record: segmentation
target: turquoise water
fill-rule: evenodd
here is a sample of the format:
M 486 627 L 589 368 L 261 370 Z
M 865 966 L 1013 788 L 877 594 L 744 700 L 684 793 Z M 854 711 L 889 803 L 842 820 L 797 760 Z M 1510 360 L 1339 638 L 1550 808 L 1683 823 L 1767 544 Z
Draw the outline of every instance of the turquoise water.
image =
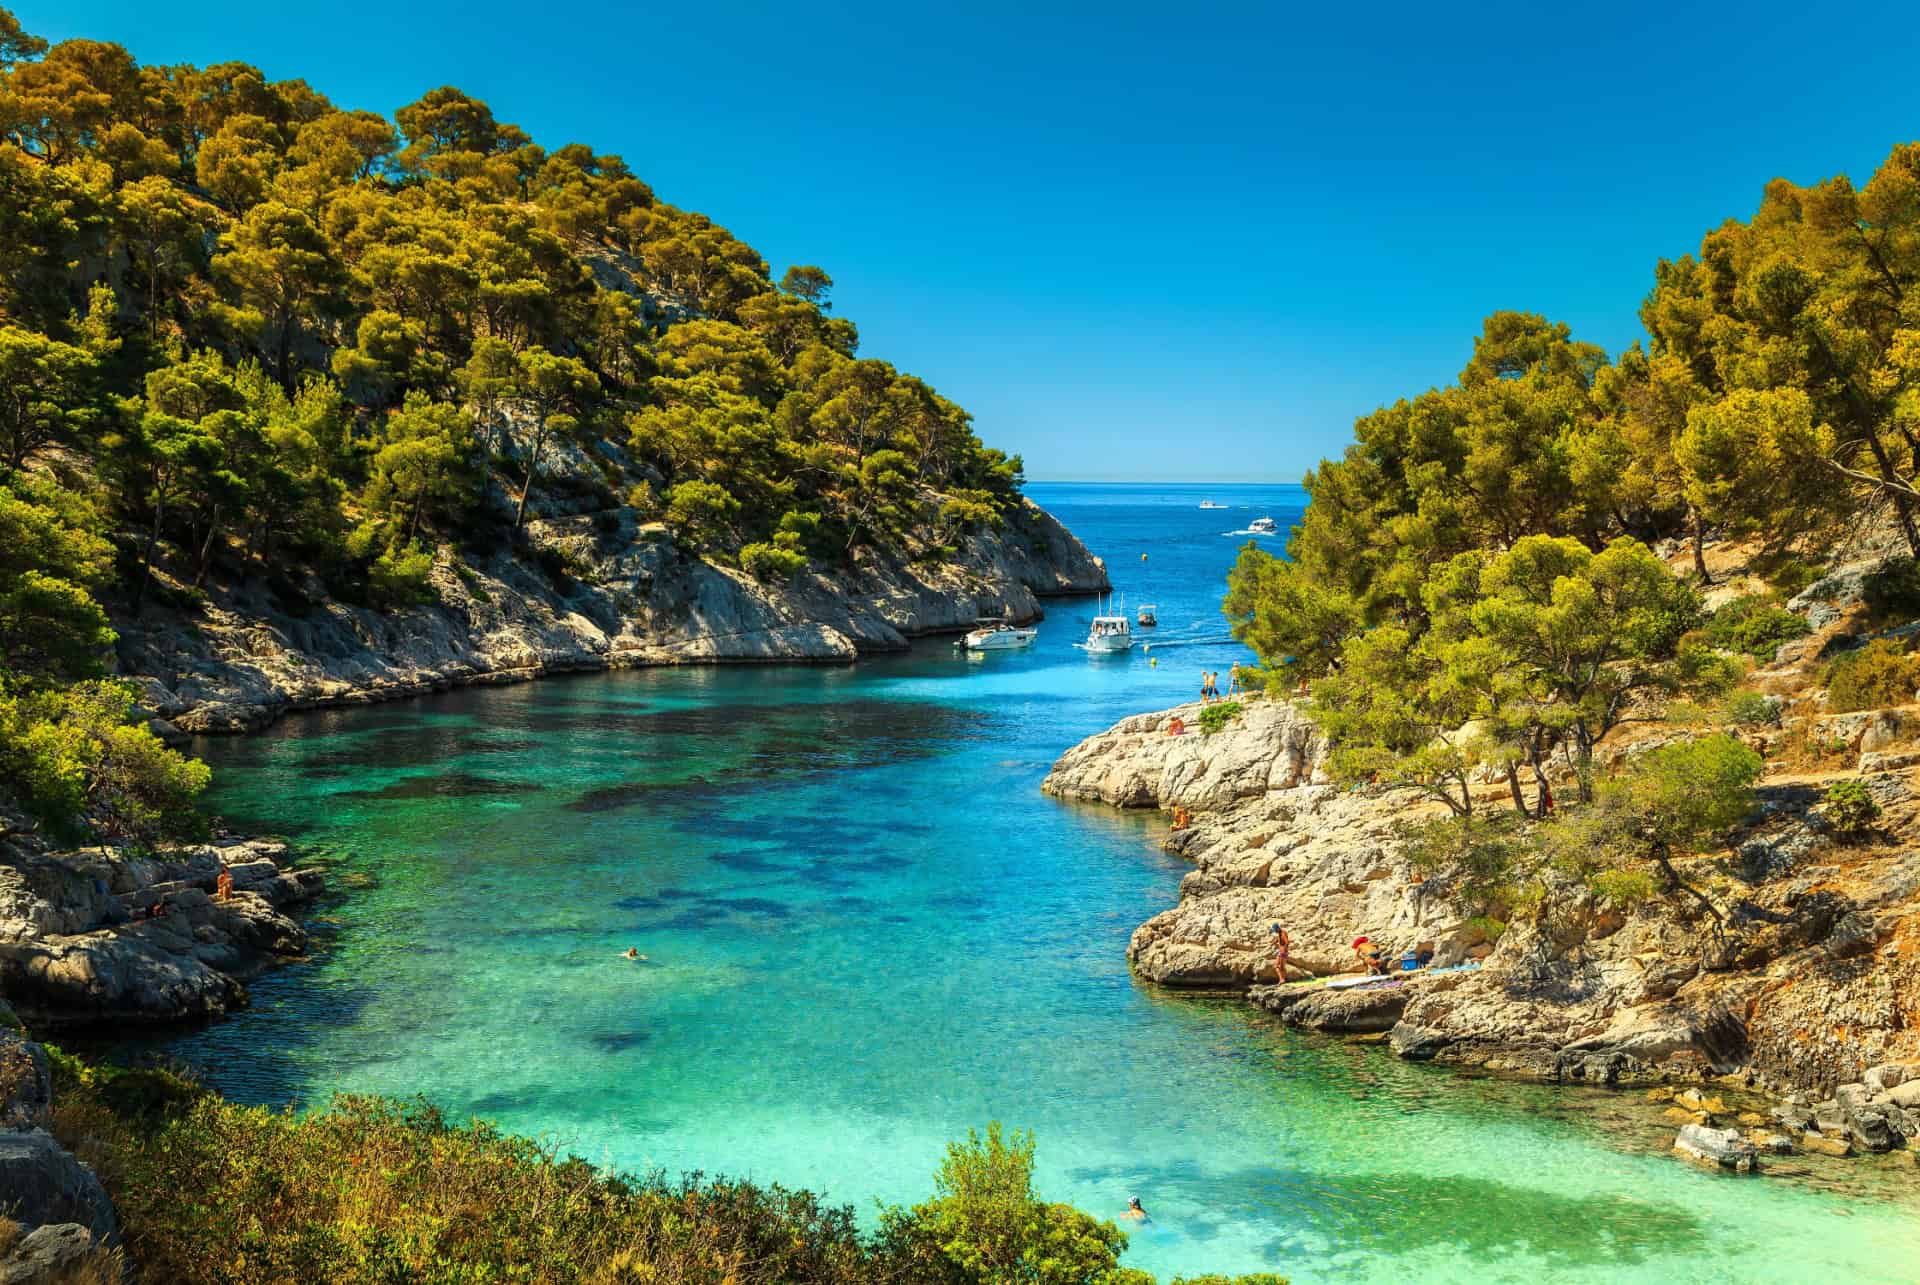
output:
M 214 805 L 238 826 L 285 833 L 329 862 L 348 893 L 328 909 L 315 959 L 257 982 L 250 1012 L 167 1045 L 240 1099 L 318 1103 L 337 1090 L 415 1093 L 624 1168 L 701 1169 L 812 1187 L 862 1208 L 923 1197 L 945 1141 L 994 1117 L 1038 1132 L 1042 1191 L 1110 1216 L 1138 1193 L 1156 1220 L 1136 1235 L 1127 1261 L 1155 1272 L 1278 1269 L 1298 1280 L 1906 1280 L 1920 1261 L 1920 1222 L 1910 1207 L 1801 1179 L 1722 1179 L 1657 1153 L 1671 1132 L 1618 1100 L 1461 1077 L 1283 1030 L 1238 1003 L 1161 994 L 1130 979 L 1123 950 L 1133 926 L 1174 899 L 1183 866 L 1157 850 L 1162 821 L 1046 800 L 1036 786 L 1061 749 L 1126 714 L 1182 700 L 1241 654 L 1232 644 L 1171 645 L 1225 634 L 1215 607 L 1248 518 L 1298 514 L 1297 488 L 1032 487 L 1034 494 L 1109 560 L 1117 586 L 1160 607 L 1159 663 L 1079 653 L 1092 602 L 1054 603 L 1034 651 L 965 660 L 941 640 L 851 668 L 768 667 L 626 672 L 456 693 L 403 704 L 290 718 L 260 737 L 203 742 L 220 780 Z M 1240 507 L 1201 512 L 1202 494 Z

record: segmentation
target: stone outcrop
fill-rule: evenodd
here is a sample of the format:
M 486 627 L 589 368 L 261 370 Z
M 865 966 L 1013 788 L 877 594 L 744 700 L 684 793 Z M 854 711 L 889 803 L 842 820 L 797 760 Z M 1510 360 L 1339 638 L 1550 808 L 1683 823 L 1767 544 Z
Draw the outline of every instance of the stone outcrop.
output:
M 1042 787 L 1057 797 L 1192 813 L 1189 825 L 1169 833 L 1164 846 L 1194 862 L 1177 903 L 1134 932 L 1128 954 L 1138 976 L 1163 985 L 1237 990 L 1289 1023 L 1321 1031 L 1388 1036 L 1397 1054 L 1543 1079 L 1611 1084 L 1722 1077 L 1778 1093 L 1798 1088 L 1829 1102 L 1826 1124 L 1810 1118 L 1794 1131 L 1862 1150 L 1907 1146 L 1920 1117 L 1900 1095 L 1920 1099 L 1920 905 L 1920 804 L 1903 771 L 1868 778 L 1883 815 L 1877 837 L 1847 843 L 1829 832 L 1817 806 L 1821 791 L 1790 779 L 1762 782 L 1762 811 L 1736 840 L 1735 860 L 1682 862 L 1687 881 L 1707 890 L 1724 917 L 1715 921 L 1688 897 L 1654 897 L 1627 913 L 1606 908 L 1580 885 L 1563 880 L 1550 889 L 1547 914 L 1517 918 L 1497 940 L 1450 898 L 1446 880 L 1425 878 L 1400 854 L 1399 825 L 1439 811 L 1411 790 L 1339 789 L 1320 779 L 1323 749 L 1304 708 L 1259 700 L 1212 738 L 1196 734 L 1197 705 L 1131 718 L 1067 751 Z M 1274 984 L 1269 927 L 1287 927 L 1295 977 L 1355 971 L 1352 939 L 1365 934 L 1390 955 L 1430 946 L 1437 967 L 1479 957 L 1480 969 L 1416 974 L 1382 986 L 1350 989 Z M 1683 1109 L 1682 1119 L 1715 1118 L 1710 1108 Z M 1166 734 L 1176 715 L 1190 730 Z
M 161 857 L 130 857 L 111 850 L 50 851 L 30 838 L 17 836 L 0 845 L 0 992 L 36 1024 L 144 1023 L 215 1018 L 246 1002 L 245 981 L 276 960 L 298 956 L 306 950 L 306 934 L 288 914 L 323 888 L 318 872 L 285 870 L 286 847 L 267 840 L 227 841 L 173 851 Z M 233 878 L 233 890 L 225 901 L 213 895 L 223 863 Z
M 118 1220 L 108 1195 L 95 1174 L 46 1131 L 52 1098 L 46 1051 L 24 1036 L 10 1007 L 0 1001 L 0 1216 L 18 1228 L 10 1244 L 0 1244 L 0 1285 L 32 1285 L 69 1279 L 62 1274 L 111 1252 L 118 1233 Z
M 548 517 L 529 523 L 526 547 L 438 562 L 430 577 L 438 603 L 383 612 L 339 603 L 314 576 L 294 570 L 279 581 L 215 585 L 195 609 L 153 605 L 117 619 L 119 669 L 144 684 L 146 707 L 168 727 L 191 733 L 256 730 L 287 710 L 392 699 L 466 684 L 525 680 L 549 673 L 637 665 L 771 661 L 849 662 L 862 654 L 904 649 L 915 636 L 965 630 L 988 614 L 1026 622 L 1041 616 L 1043 598 L 1107 589 L 1106 569 L 1071 533 L 1035 505 L 1025 501 L 1001 529 L 960 536 L 956 548 L 888 558 L 863 551 L 850 569 L 808 572 L 775 586 L 685 553 L 657 526 L 640 526 L 627 509 Z

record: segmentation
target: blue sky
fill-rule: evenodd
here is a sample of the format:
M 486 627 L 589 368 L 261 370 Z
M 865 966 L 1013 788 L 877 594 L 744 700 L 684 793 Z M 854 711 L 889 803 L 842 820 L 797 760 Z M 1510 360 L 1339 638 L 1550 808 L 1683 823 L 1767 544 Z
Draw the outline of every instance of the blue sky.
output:
M 986 440 L 1023 453 L 1034 478 L 1289 480 L 1345 442 L 1355 414 L 1453 377 L 1485 312 L 1506 307 L 1546 312 L 1612 351 L 1631 341 L 1655 259 L 1688 251 L 1722 218 L 1750 215 L 1768 178 L 1866 177 L 1894 143 L 1920 138 L 1920 33 L 1909 7 L 1867 0 L 1825 17 L 1803 3 L 1611 5 L 823 4 L 532 5 L 485 0 L 339 0 L 294 8 L 237 0 L 161 6 L 127 0 L 12 0 L 29 31 L 120 40 L 145 62 L 249 60 L 276 77 L 303 76 L 341 105 L 390 111 L 440 83 L 458 84 L 551 147 L 573 140 L 622 154 L 664 198 L 715 217 L 774 263 L 815 262 L 836 277 L 838 309 L 860 323 L 865 351 L 925 377 L 972 411 Z

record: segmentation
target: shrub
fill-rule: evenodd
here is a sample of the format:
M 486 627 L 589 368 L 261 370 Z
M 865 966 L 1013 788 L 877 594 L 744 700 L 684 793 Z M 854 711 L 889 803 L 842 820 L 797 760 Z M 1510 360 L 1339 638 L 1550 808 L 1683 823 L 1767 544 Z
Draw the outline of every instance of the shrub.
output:
M 173 751 L 134 718 L 135 688 L 125 683 L 104 680 L 81 683 L 63 691 L 11 692 L 0 685 L 0 777 L 28 810 L 64 836 L 76 836 L 91 825 L 109 834 L 141 842 L 197 835 L 205 825 L 194 804 L 211 777 L 206 764 Z
M 1880 815 L 1881 810 L 1864 780 L 1856 778 L 1834 783 L 1828 787 L 1821 804 L 1821 813 L 1836 833 L 1849 837 L 1862 834 L 1869 830 Z
M 1198 720 L 1203 735 L 1211 735 L 1221 730 L 1231 721 L 1243 712 L 1243 706 L 1238 701 L 1219 701 L 1204 707 Z
M 1729 602 L 1714 611 L 1700 632 L 1710 644 L 1720 649 L 1747 654 L 1763 664 L 1770 661 L 1781 644 L 1809 633 L 1811 627 L 1803 617 L 1782 607 L 1768 595 L 1749 595 Z
M 927 1266 L 910 1277 L 989 1282 L 1031 1282 L 1035 1285 L 1111 1285 L 1152 1279 L 1117 1267 L 1128 1237 L 1114 1223 L 1100 1220 L 1070 1206 L 1040 1201 L 1031 1187 L 1035 1146 L 1032 1134 L 1015 1131 L 1009 1138 L 995 1121 L 983 1137 L 971 1129 L 965 1142 L 952 1143 L 935 1178 L 935 1198 L 910 1210 L 890 1209 L 883 1214 L 882 1242 L 892 1257 Z
M 1722 714 L 1726 722 L 1736 727 L 1758 727 L 1776 725 L 1779 719 L 1781 704 L 1778 698 L 1747 689 L 1734 692 L 1725 703 Z
M 417 545 L 387 549 L 375 559 L 368 571 L 368 596 L 370 605 L 381 610 L 391 610 L 405 606 L 430 604 L 438 599 L 429 579 L 433 564 L 433 553 Z
M 1829 711 L 1839 713 L 1879 708 L 1910 702 L 1920 681 L 1920 659 L 1908 654 L 1902 645 L 1892 640 L 1881 639 L 1836 658 L 1828 667 L 1824 677 L 1829 690 Z
M 1651 898 L 1659 889 L 1651 871 L 1639 868 L 1620 868 L 1594 872 L 1587 879 L 1588 886 L 1604 903 L 1619 909 L 1627 910 Z
M 741 567 L 750 575 L 762 581 L 790 580 L 807 566 L 807 557 L 800 549 L 800 537 L 794 534 L 782 532 L 775 535 L 772 543 L 762 542 L 749 543 L 740 550 Z
M 1862 595 L 1872 621 L 1879 625 L 1909 622 L 1920 616 L 1920 565 L 1911 558 L 1901 558 L 1890 561 L 1862 581 Z

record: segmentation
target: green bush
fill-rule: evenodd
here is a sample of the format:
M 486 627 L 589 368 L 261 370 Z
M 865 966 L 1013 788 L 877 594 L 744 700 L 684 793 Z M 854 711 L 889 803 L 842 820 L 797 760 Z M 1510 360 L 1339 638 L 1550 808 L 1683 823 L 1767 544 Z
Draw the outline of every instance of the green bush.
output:
M 1828 787 L 1822 800 L 1821 813 L 1836 832 L 1844 836 L 1855 836 L 1866 832 L 1880 816 L 1881 810 L 1864 781 L 1858 778 L 1834 783 Z
M 1829 690 L 1829 712 L 1840 713 L 1887 707 L 1912 702 L 1920 679 L 1920 659 L 1908 654 L 1903 644 L 1881 638 L 1839 657 L 1828 665 L 1824 678 Z
M 1911 558 L 1900 558 L 1888 562 L 1879 570 L 1863 580 L 1863 598 L 1872 621 L 1877 625 L 1905 623 L 1920 617 L 1920 565 Z
M 1761 727 L 1778 724 L 1781 706 L 1779 699 L 1748 689 L 1744 689 L 1731 693 L 1722 710 L 1722 715 L 1727 723 L 1739 727 Z
M 1243 706 L 1238 701 L 1219 701 L 1204 707 L 1199 717 L 1199 725 L 1203 735 L 1211 735 L 1221 730 L 1231 721 L 1243 712 Z
M 1617 909 L 1630 909 L 1654 896 L 1660 887 L 1651 872 L 1642 868 L 1617 868 L 1597 871 L 1588 876 L 1587 882 L 1590 889 L 1606 904 Z
M 1809 633 L 1810 627 L 1805 618 L 1782 607 L 1768 595 L 1749 595 L 1726 603 L 1714 611 L 1700 632 L 1710 644 L 1720 649 L 1744 653 L 1763 663 L 1770 662 L 1781 644 Z
M 143 724 L 134 720 L 135 689 L 128 683 L 104 680 L 79 683 L 65 690 L 11 691 L 0 682 L 0 780 L 25 808 L 64 837 L 78 837 L 91 827 L 110 836 L 146 843 L 165 837 L 192 837 L 205 829 L 194 803 L 211 778 L 207 765 L 170 749 Z
M 417 545 L 386 550 L 375 559 L 368 571 L 368 603 L 379 610 L 391 610 L 405 606 L 430 604 L 438 600 L 429 578 L 433 565 L 433 553 Z
M 1031 1132 L 1005 1135 L 996 1121 L 983 1137 L 971 1129 L 965 1142 L 951 1143 L 935 1179 L 935 1198 L 910 1210 L 890 1209 L 884 1212 L 881 1240 L 890 1258 L 922 1266 L 908 1278 L 984 1282 L 1030 1282 L 1034 1285 L 1118 1285 L 1152 1281 L 1150 1277 L 1117 1266 L 1128 1237 L 1114 1223 L 1098 1219 L 1070 1206 L 1045 1202 L 1034 1194 L 1031 1184 L 1035 1146 Z
M 755 578 L 764 581 L 790 580 L 807 566 L 807 557 L 800 549 L 800 538 L 794 534 L 782 532 L 775 535 L 772 543 L 762 542 L 749 543 L 741 549 L 740 558 L 742 568 Z

